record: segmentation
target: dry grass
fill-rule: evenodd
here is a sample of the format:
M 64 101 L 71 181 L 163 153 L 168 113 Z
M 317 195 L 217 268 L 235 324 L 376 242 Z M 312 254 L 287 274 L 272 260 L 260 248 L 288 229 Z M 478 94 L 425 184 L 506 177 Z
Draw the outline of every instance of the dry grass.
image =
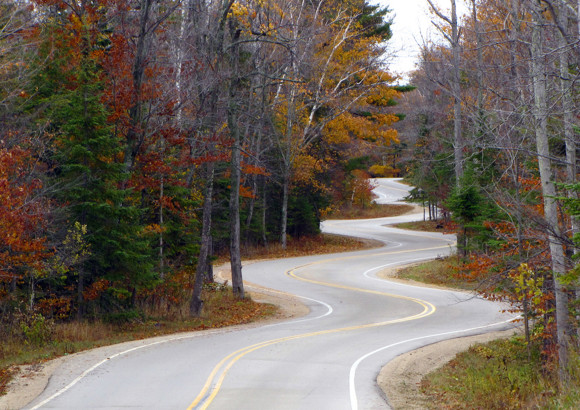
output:
M 474 290 L 478 284 L 467 282 L 461 279 L 457 273 L 458 263 L 457 257 L 448 257 L 414 265 L 402 269 L 397 272 L 397 277 L 403 279 L 441 286 L 450 287 L 467 290 Z
M 125 323 L 115 325 L 98 321 L 88 322 L 54 323 L 47 321 L 49 340 L 42 343 L 35 343 L 18 332 L 18 324 L 14 324 L 14 331 L 0 340 L 0 396 L 15 371 L 15 366 L 39 362 L 88 349 L 101 346 L 179 332 L 199 330 L 242 324 L 272 316 L 278 311 L 275 306 L 253 302 L 249 299 L 240 300 L 234 297 L 228 288 L 219 286 L 205 289 L 203 296 L 205 302 L 203 315 L 199 318 L 182 318 L 170 321 L 151 317 L 147 318 L 135 318 Z
M 317 236 L 296 238 L 289 238 L 287 244 L 287 248 L 284 250 L 279 242 L 268 244 L 268 247 L 260 246 L 251 246 L 247 245 L 241 246 L 242 260 L 272 259 L 334 253 L 367 249 L 382 246 L 380 242 L 329 234 L 321 234 Z M 219 265 L 229 261 L 229 255 L 225 253 L 217 256 L 217 259 L 214 264 Z
M 499 340 L 486 344 L 473 346 L 465 352 L 458 354 L 456 358 L 440 369 L 428 375 L 422 382 L 422 390 L 429 398 L 433 408 L 474 409 L 577 409 L 580 398 L 580 378 L 578 372 L 580 361 L 576 353 L 572 352 L 570 359 L 571 374 L 568 386 L 564 388 L 559 388 L 552 373 L 542 366 L 540 358 L 541 340 L 533 341 L 531 348 L 531 360 L 528 355 L 525 343 L 521 338 L 513 338 L 509 340 Z
M 397 228 L 411 230 L 427 232 L 444 232 L 444 227 L 440 221 L 432 221 L 426 220 L 428 221 L 423 221 L 409 222 L 393 225 Z
M 542 366 L 539 355 L 540 343 L 534 343 L 532 350 L 532 360 L 528 359 L 525 342 L 518 338 L 508 340 L 502 340 L 483 345 L 476 345 L 459 355 L 445 366 L 428 375 L 422 382 L 422 390 L 429 398 L 431 404 L 428 408 L 479 409 L 496 409 L 549 408 L 576 409 L 580 400 L 580 356 L 573 352 L 570 362 L 571 376 L 570 386 L 566 389 L 559 391 L 550 373 Z M 398 277 L 426 283 L 467 290 L 474 290 L 477 284 L 463 281 L 457 271 L 459 262 L 456 256 L 449 258 L 422 263 L 398 271 Z
M 8 367 L 6 367 L 0 368 L 0 395 L 2 395 L 5 390 L 8 383 L 9 383 L 13 376 L 16 372 L 16 368 L 12 366 Z
M 415 208 L 411 205 L 403 204 L 392 204 L 384 205 L 374 204 L 364 208 L 352 207 L 346 207 L 335 211 L 328 215 L 327 219 L 366 219 L 399 216 L 410 212 Z
M 380 246 L 380 242 L 367 241 L 343 236 L 328 234 L 323 234 L 313 237 L 289 238 L 285 251 L 279 243 L 271 244 L 266 248 L 262 247 L 244 247 L 242 251 L 244 259 L 280 258 L 342 252 L 370 248 L 374 246 Z

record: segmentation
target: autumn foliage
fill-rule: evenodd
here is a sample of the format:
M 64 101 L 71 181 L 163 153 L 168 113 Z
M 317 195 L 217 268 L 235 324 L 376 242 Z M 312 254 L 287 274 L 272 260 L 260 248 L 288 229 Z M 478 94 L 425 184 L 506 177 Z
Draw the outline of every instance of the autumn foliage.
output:
M 398 139 L 392 126 L 399 118 L 391 111 L 399 94 L 380 59 L 390 34 L 388 10 L 362 3 L 321 2 L 317 5 L 298 2 L 205 2 L 190 9 L 182 2 L 95 0 L 79 2 L 36 0 L 26 4 L 14 1 L 0 7 L 7 17 L 0 18 L 0 46 L 4 53 L 0 73 L 3 122 L 11 124 L 0 139 L 0 323 L 17 323 L 24 316 L 27 325 L 86 319 L 96 320 L 140 311 L 173 317 L 182 314 L 193 294 L 199 295 L 204 282 L 211 282 L 211 260 L 238 241 L 249 247 L 280 240 L 282 231 L 297 238 L 318 233 L 320 219 L 333 200 L 365 206 L 371 201 L 367 170 L 379 157 L 353 169 L 349 159 L 385 149 Z M 227 226 L 234 226 L 237 219 L 242 230 L 238 239 Z
M 47 204 L 41 197 L 42 184 L 34 172 L 34 164 L 31 150 L 17 145 L 13 146 L 8 145 L 15 139 L 14 133 L 9 132 L 4 135 L 0 150 L 0 297 L 6 297 L 9 293 L 9 289 L 22 282 L 27 275 L 36 275 L 42 272 L 44 263 L 50 254 L 45 237 Z

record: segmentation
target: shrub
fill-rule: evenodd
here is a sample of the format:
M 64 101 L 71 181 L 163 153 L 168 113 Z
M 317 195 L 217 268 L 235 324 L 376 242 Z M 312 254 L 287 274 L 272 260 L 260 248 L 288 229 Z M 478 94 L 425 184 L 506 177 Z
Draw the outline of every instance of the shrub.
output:
M 35 314 L 28 317 L 24 317 L 20 324 L 20 327 L 26 343 L 36 346 L 42 346 L 51 341 L 54 331 L 54 321 L 46 318 L 40 314 Z

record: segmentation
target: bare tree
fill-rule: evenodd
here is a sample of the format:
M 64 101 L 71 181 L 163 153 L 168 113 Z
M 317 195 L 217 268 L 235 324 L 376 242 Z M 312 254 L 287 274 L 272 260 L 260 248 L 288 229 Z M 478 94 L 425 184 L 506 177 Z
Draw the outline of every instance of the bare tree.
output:
M 558 219 L 558 211 L 556 201 L 556 193 L 555 178 L 550 153 L 548 135 L 548 120 L 547 71 L 542 28 L 546 23 L 543 15 L 544 9 L 541 0 L 531 0 L 530 5 L 532 13 L 530 55 L 530 73 L 533 84 L 534 110 L 537 154 L 544 201 L 544 210 L 547 226 L 554 279 L 556 306 L 556 318 L 559 367 L 559 376 L 561 383 L 566 384 L 567 378 L 569 326 L 568 321 L 568 301 L 565 287 L 560 279 L 566 272 L 566 265 L 561 232 Z
M 450 94 L 453 99 L 454 125 L 454 156 L 456 183 L 458 187 L 464 172 L 463 167 L 463 156 L 464 144 L 462 132 L 462 110 L 460 66 L 461 43 L 460 45 L 461 32 L 458 21 L 456 0 L 450 0 L 451 6 L 451 14 L 448 16 L 442 13 L 438 7 L 431 0 L 427 0 L 432 11 L 444 22 L 449 25 L 451 30 L 450 34 L 441 26 L 437 22 L 432 22 L 438 29 L 449 43 L 451 47 L 452 57 L 451 78 L 449 82 L 449 88 Z

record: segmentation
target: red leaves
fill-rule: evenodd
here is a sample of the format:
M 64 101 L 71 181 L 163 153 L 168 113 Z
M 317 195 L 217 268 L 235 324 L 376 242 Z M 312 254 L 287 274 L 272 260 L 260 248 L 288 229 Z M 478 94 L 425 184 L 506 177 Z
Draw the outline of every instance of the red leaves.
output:
M 42 233 L 43 221 L 43 204 L 35 196 L 41 187 L 41 182 L 30 175 L 33 164 L 33 159 L 30 151 L 17 146 L 10 148 L 0 148 L 0 274 L 7 274 L 9 278 L 16 273 L 17 269 L 24 266 L 40 268 L 40 263 L 48 254 L 45 244 L 45 239 Z

